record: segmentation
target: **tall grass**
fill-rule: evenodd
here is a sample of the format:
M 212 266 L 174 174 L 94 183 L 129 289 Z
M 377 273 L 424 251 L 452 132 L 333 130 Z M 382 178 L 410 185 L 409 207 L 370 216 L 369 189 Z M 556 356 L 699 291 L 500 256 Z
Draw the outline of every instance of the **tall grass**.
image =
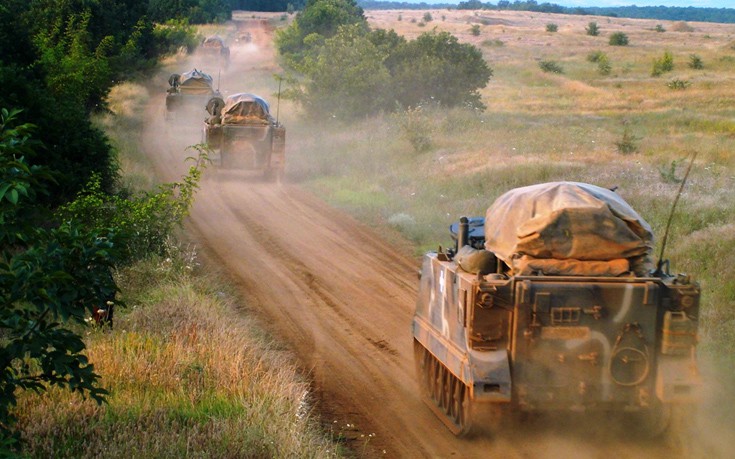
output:
M 192 265 L 197 259 L 191 255 L 172 258 L 151 259 L 120 274 L 119 280 L 130 308 L 116 319 L 114 330 L 94 330 L 87 335 L 88 354 L 110 392 L 109 404 L 100 406 L 63 391 L 52 391 L 49 397 L 26 396 L 21 399 L 18 410 L 26 448 L 32 457 L 306 457 L 335 457 L 339 454 L 331 443 L 322 437 L 310 411 L 309 384 L 299 373 L 293 359 L 253 328 L 257 326 L 243 314 L 238 314 L 236 300 L 218 278 L 198 273 Z

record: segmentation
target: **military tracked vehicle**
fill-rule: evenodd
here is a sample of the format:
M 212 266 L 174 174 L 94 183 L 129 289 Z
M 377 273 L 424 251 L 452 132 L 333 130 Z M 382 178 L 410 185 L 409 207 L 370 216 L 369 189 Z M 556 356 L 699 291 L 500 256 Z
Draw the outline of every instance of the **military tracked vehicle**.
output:
M 203 116 L 207 102 L 214 97 L 220 97 L 219 91 L 214 88 L 214 83 L 211 76 L 195 68 L 191 71 L 181 74 L 172 74 L 169 78 L 168 82 L 170 86 L 167 91 L 164 115 L 166 119 L 171 119 L 184 112 L 196 113 L 201 112 Z
M 270 114 L 269 104 L 261 97 L 246 93 L 239 93 L 228 96 L 226 100 L 219 98 L 212 98 L 207 105 L 207 111 L 211 116 L 205 121 L 204 132 L 204 141 L 213 151 L 212 159 L 214 163 L 225 168 L 260 172 L 268 180 L 281 180 L 285 166 L 285 141 L 286 131 L 282 124 Z
M 229 64 L 230 54 L 230 49 L 226 45 L 224 40 L 216 34 L 212 36 L 209 36 L 203 39 L 198 49 L 198 53 L 204 58 L 213 60 L 222 67 L 227 68 Z
M 667 261 L 656 266 L 652 260 L 653 236 L 649 225 L 615 192 L 592 185 L 560 181 L 511 190 L 498 198 L 483 217 L 464 218 L 449 227 L 457 246 L 424 255 L 417 306 L 412 323 L 417 374 L 425 401 L 454 434 L 462 437 L 478 426 L 477 413 L 513 414 L 535 412 L 599 412 L 619 415 L 625 423 L 652 437 L 665 431 L 672 405 L 693 403 L 699 382 L 695 358 L 700 290 L 698 284 L 685 274 L 670 275 Z

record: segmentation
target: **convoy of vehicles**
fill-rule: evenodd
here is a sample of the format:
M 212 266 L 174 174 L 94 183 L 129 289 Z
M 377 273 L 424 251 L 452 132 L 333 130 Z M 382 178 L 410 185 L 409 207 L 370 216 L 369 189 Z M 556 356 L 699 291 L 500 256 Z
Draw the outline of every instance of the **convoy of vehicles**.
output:
M 653 236 L 649 225 L 613 191 L 584 183 L 557 182 L 514 189 L 499 197 L 483 217 L 463 218 L 449 227 L 456 247 L 427 253 L 423 259 L 418 300 L 412 324 L 416 367 L 422 394 L 430 407 L 455 435 L 464 436 L 473 430 L 478 412 L 490 410 L 506 413 L 565 411 L 619 413 L 653 436 L 666 428 L 672 406 L 693 401 L 698 382 L 696 353 L 700 290 L 698 284 L 685 274 L 670 275 L 667 263 L 652 264 Z M 255 171 L 270 179 L 280 179 L 285 168 L 285 128 L 272 116 L 267 101 L 250 93 L 235 93 L 223 99 L 208 74 L 196 69 L 188 73 L 171 75 L 166 102 L 167 115 L 194 105 L 208 111 L 202 134 L 216 164 L 223 168 Z M 230 55 L 219 36 L 204 41 L 201 48 L 219 56 Z
M 450 227 L 457 241 L 455 249 L 427 253 L 423 260 L 419 295 L 412 325 L 418 378 L 426 402 L 455 435 L 470 433 L 476 413 L 567 412 L 599 412 L 619 414 L 638 431 L 654 436 L 666 429 L 672 405 L 691 402 L 698 384 L 696 353 L 700 288 L 688 275 L 668 273 L 668 263 L 652 263 L 653 236 L 649 225 L 613 191 L 583 183 L 559 182 L 514 189 L 499 197 L 483 217 L 464 218 Z

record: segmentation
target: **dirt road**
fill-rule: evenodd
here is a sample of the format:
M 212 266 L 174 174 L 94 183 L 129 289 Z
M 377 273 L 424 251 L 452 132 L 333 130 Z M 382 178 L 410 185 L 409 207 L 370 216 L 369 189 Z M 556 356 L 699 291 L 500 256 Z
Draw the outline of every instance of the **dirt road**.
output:
M 297 354 L 313 379 L 319 408 L 326 424 L 335 421 L 337 431 L 350 424 L 343 432 L 359 457 L 423 458 L 485 458 L 609 457 L 613 450 L 618 458 L 649 457 L 679 457 L 681 444 L 625 444 L 604 436 L 535 424 L 496 435 L 467 440 L 456 440 L 419 399 L 414 374 L 410 325 L 416 295 L 418 262 L 382 241 L 379 236 L 350 217 L 332 209 L 297 186 L 267 184 L 233 171 L 209 171 L 195 202 L 189 225 L 193 237 L 208 251 L 210 263 L 217 263 L 231 274 L 251 311 L 256 311 Z M 162 179 L 177 179 L 183 170 L 184 147 L 201 141 L 199 123 L 166 125 L 162 119 L 163 90 L 152 98 L 146 141 L 148 153 Z M 266 26 L 258 22 L 242 23 L 242 28 L 253 32 L 254 42 L 232 51 L 232 65 L 222 77 L 221 88 L 239 92 L 243 76 L 257 68 L 270 69 L 274 64 Z M 287 138 L 288 150 L 298 149 L 298 138 Z

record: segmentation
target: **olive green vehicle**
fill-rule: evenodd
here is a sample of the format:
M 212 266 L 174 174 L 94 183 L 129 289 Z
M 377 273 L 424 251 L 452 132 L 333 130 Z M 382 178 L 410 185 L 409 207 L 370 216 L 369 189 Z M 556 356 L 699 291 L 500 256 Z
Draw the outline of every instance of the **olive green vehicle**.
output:
M 210 116 L 204 123 L 204 141 L 213 152 L 211 158 L 215 164 L 224 168 L 251 171 L 262 174 L 265 179 L 273 181 L 282 179 L 285 167 L 285 150 L 286 128 L 271 115 L 269 104 L 261 97 L 246 92 L 229 95 L 226 99 L 215 97 L 208 102 L 206 108 Z
M 511 190 L 497 199 L 484 217 L 464 218 L 450 227 L 457 248 L 428 253 L 423 258 L 418 301 L 412 325 L 418 378 L 425 401 L 455 435 L 465 435 L 477 426 L 479 412 L 510 414 L 529 412 L 598 412 L 617 415 L 647 435 L 657 435 L 665 431 L 673 405 L 693 403 L 699 382 L 695 355 L 700 291 L 698 284 L 685 274 L 670 275 L 668 263 L 652 262 L 653 236 L 649 225 L 613 191 L 592 185 L 572 182 L 555 182 Z

